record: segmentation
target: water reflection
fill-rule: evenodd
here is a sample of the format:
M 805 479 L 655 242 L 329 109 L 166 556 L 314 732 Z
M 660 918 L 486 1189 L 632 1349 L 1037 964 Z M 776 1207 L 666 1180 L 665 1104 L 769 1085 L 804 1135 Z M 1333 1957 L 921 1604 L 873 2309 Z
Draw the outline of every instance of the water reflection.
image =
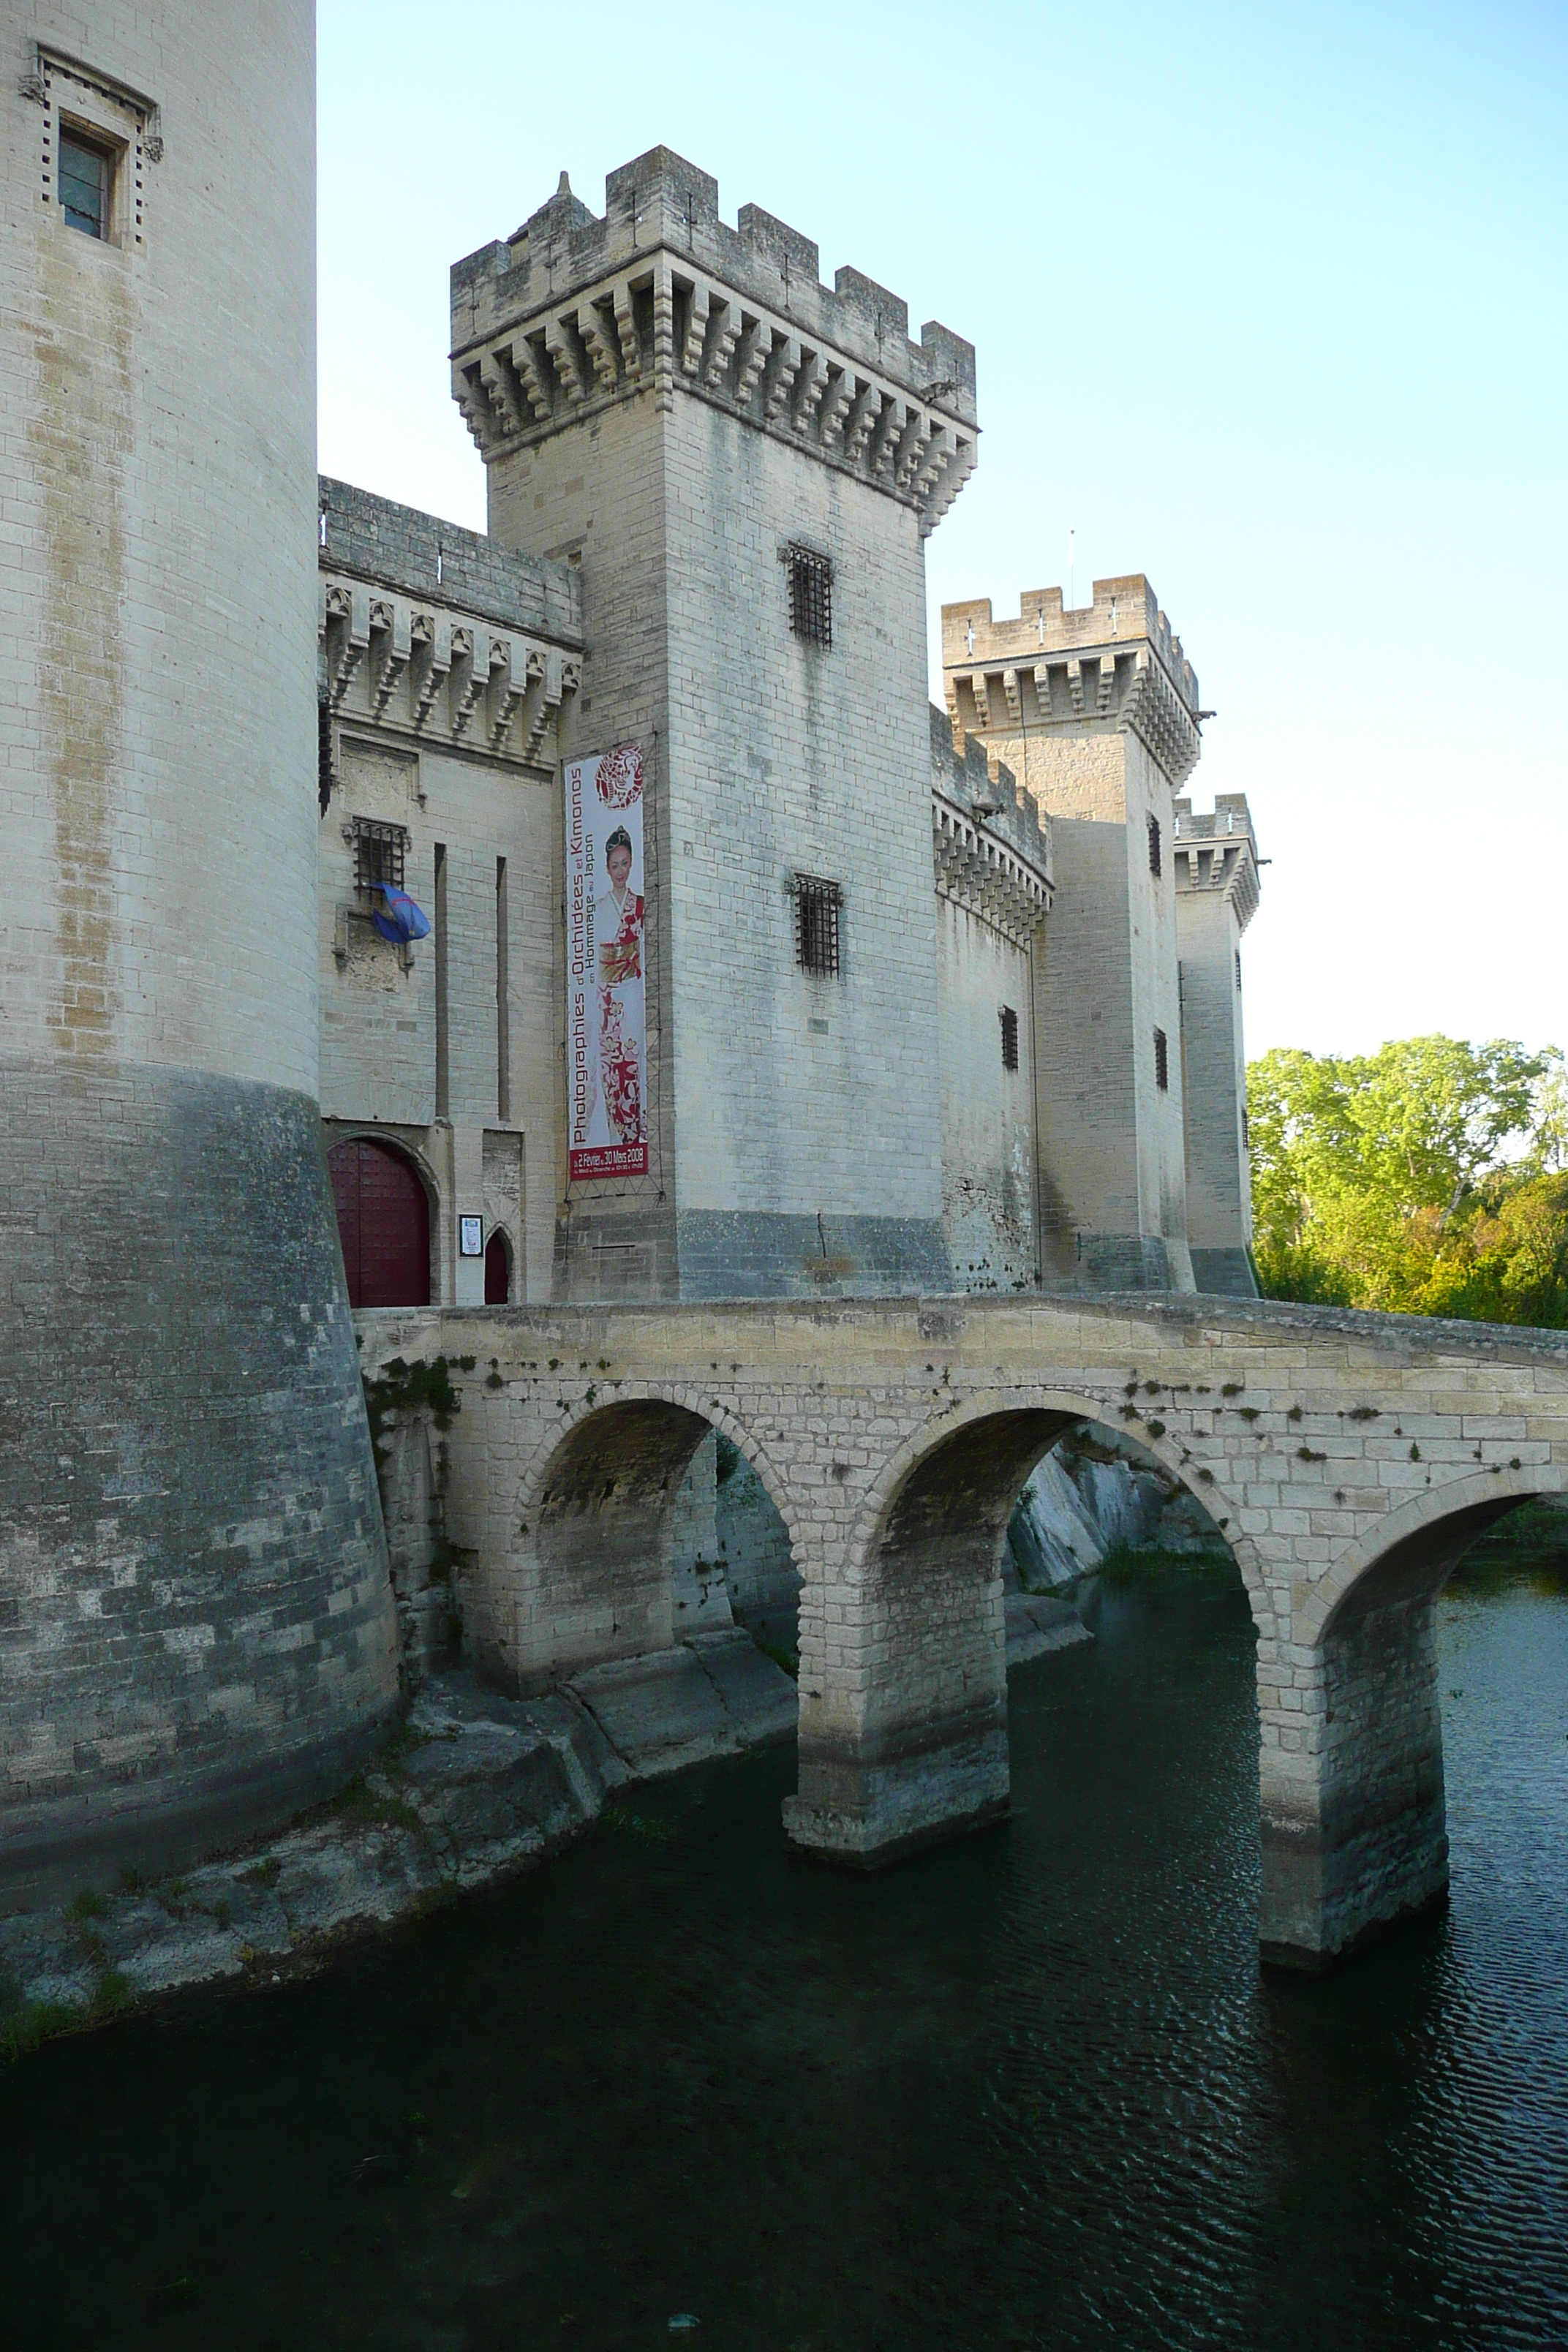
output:
M 1013 1680 L 1016 1817 L 993 1832 L 868 1883 L 784 1861 L 776 1810 L 794 1776 L 787 1751 L 714 1769 L 629 1801 L 616 1822 L 550 1869 L 306 1986 L 253 2003 L 212 2003 L 41 2053 L 0 2082 L 9 2248 L 0 2303 L 10 2342 L 123 2347 L 628 2347 L 668 2341 L 671 2316 L 696 2315 L 699 2344 L 762 2352 L 990 2352 L 993 2347 L 1552 2346 L 1568 2335 L 1568 2122 L 1561 1952 L 1568 1913 L 1568 1600 L 1554 1580 L 1505 1573 L 1443 1602 L 1442 1658 L 1456 1883 L 1452 1909 L 1326 1983 L 1261 1977 L 1256 1964 L 1256 1744 L 1250 1620 L 1237 1590 L 1116 1587 L 1099 1594 L 1095 1647 L 1038 1661 Z

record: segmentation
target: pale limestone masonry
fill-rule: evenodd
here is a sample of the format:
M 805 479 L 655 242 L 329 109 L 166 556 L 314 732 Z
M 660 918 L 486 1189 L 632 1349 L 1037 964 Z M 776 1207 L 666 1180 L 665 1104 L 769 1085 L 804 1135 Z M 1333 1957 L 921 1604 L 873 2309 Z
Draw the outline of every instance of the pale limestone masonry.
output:
M 715 1427 L 742 1454 L 780 1512 L 802 1580 L 799 1794 L 785 1808 L 794 1841 L 838 1860 L 877 1863 L 1003 1810 L 1008 1785 L 1001 1559 L 1008 1517 L 1026 1472 L 1065 1428 L 1087 1421 L 1130 1432 L 1217 1522 L 1234 1550 L 1257 1622 L 1265 1953 L 1315 1968 L 1441 1893 L 1447 1875 L 1438 1710 L 1430 1633 L 1432 1601 L 1461 1550 L 1521 1498 L 1568 1492 L 1568 1336 L 1226 1298 L 1058 1299 L 1002 1297 L 366 1314 L 357 1318 L 369 1371 L 393 1359 L 475 1358 L 451 1431 L 450 1528 L 469 1562 L 461 1592 L 473 1645 L 493 1673 L 521 1689 L 670 1641 L 673 1501 L 696 1448 Z
M 438 1303 L 483 1302 L 483 1261 L 458 1255 L 458 1217 L 477 1213 L 509 1243 L 516 1298 L 550 1295 L 555 1208 L 563 1171 L 563 992 L 560 953 L 560 738 L 584 675 L 580 581 L 571 566 L 513 553 L 484 537 L 323 478 L 318 545 L 321 683 L 331 725 L 331 787 L 320 828 L 318 935 L 321 985 L 321 1104 L 329 1144 L 356 1133 L 384 1133 L 412 1156 L 432 1201 L 431 1297 Z M 405 886 L 440 927 L 430 939 L 399 953 L 371 925 L 372 893 L 355 887 L 354 824 L 363 822 L 398 825 L 406 840 Z
M 1200 755 L 1198 682 L 1146 579 L 1133 575 L 1095 583 L 1093 605 L 1064 611 L 1059 588 L 1024 593 L 1017 620 L 994 621 L 989 599 L 943 606 L 942 655 L 948 711 L 957 740 L 977 740 L 994 763 L 1004 761 L 1050 819 L 1058 899 L 1037 960 L 1042 1275 L 1047 1282 L 1079 1287 L 1193 1288 L 1186 1217 L 1180 989 L 1173 867 L 1175 793 Z M 1155 1033 L 1164 1039 L 1163 1087 Z
M 938 905 L 938 992 L 943 1152 L 943 1223 L 954 1286 L 964 1290 L 1033 1289 L 1038 1284 L 1035 966 L 1053 892 L 1049 833 L 1007 769 L 998 765 L 994 774 L 978 743 L 959 753 L 944 714 L 931 710 L 932 827 Z M 1014 1066 L 1005 1060 L 1003 1017 L 1013 1013 Z
M 504 545 L 581 563 L 592 677 L 574 723 L 580 751 L 634 739 L 647 751 L 648 1176 L 573 1184 L 558 1220 L 559 1289 L 650 1297 L 920 1289 L 950 1279 L 943 1234 L 935 906 L 929 821 L 922 541 L 973 465 L 973 351 L 934 323 L 911 341 L 904 303 L 852 269 L 822 287 L 816 246 L 752 205 L 722 224 L 713 179 L 658 148 L 609 176 L 602 221 L 563 188 L 513 235 L 458 263 L 452 274 L 453 387 L 488 466 L 490 532 Z M 842 971 L 834 978 L 801 971 L 793 953 L 791 878 L 800 872 L 838 882 L 844 893 Z M 792 634 L 785 556 L 797 543 L 832 564 L 832 645 Z
M 1185 1117 L 1187 1223 L 1195 1284 L 1200 1291 L 1250 1296 L 1258 1289 L 1251 1256 L 1252 1227 L 1242 1009 L 1241 936 L 1259 904 L 1258 864 L 1250 813 L 1245 795 L 1219 795 L 1211 814 L 1194 814 L 1188 799 L 1174 802 L 1174 869 L 1182 1005 L 1183 1095 Z
M 315 906 L 313 11 L 301 0 L 252 9 L 42 0 L 7 15 L 0 103 L 0 762 L 5 807 L 5 919 L 0 954 L 0 1905 L 83 1870 L 93 1854 L 146 1864 L 277 1814 L 362 1753 L 396 1700 L 395 1634 L 370 1447 L 318 1134 Z M 61 129 L 95 143 L 110 182 L 103 236 L 68 223 L 58 201 Z

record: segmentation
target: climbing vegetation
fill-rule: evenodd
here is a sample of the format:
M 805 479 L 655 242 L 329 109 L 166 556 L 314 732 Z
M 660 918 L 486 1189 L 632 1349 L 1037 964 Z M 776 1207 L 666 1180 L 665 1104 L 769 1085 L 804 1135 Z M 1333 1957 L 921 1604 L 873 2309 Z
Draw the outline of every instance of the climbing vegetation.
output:
M 1256 1254 L 1261 1287 L 1268 1296 L 1404 1312 L 1552 1327 L 1568 1327 L 1568 1075 L 1558 1048 L 1529 1053 L 1513 1040 L 1474 1045 L 1438 1034 L 1391 1042 L 1369 1056 L 1337 1057 L 1279 1048 L 1248 1066 L 1247 1083 Z

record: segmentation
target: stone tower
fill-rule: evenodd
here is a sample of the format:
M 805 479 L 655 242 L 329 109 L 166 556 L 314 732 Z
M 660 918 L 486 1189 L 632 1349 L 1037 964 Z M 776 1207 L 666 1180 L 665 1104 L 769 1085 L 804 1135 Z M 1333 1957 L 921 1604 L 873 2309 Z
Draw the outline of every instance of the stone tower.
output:
M 1174 868 L 1183 1015 L 1183 1080 L 1186 1121 L 1187 1224 L 1194 1279 L 1201 1291 L 1256 1297 L 1257 1282 L 1251 1256 L 1252 1222 L 1246 1115 L 1246 1064 L 1243 1034 L 1241 937 L 1259 904 L 1258 858 L 1247 797 L 1218 794 L 1213 813 L 1194 815 L 1187 800 L 1175 801 Z
M 816 246 L 754 206 L 721 224 L 716 181 L 662 148 L 608 175 L 603 220 L 563 187 L 510 238 L 469 256 L 452 271 L 453 389 L 488 465 L 489 530 L 510 548 L 581 563 L 586 656 L 574 751 L 641 743 L 646 760 L 647 1174 L 559 1184 L 558 1278 L 566 1295 L 719 1296 L 944 1288 L 935 931 L 924 662 L 923 541 L 973 467 L 973 350 L 934 323 L 910 341 L 905 303 L 851 268 L 821 285 Z M 802 943 L 806 903 L 833 917 L 834 953 Z
M 993 761 L 1005 763 L 1050 819 L 1057 896 L 1036 964 L 1042 1270 L 1045 1280 L 1116 1288 L 1193 1289 L 1186 1221 L 1179 979 L 1173 868 L 1174 795 L 1201 752 L 1197 681 L 1146 579 L 1135 575 L 1095 583 L 1092 607 L 1064 610 L 1059 588 L 1024 593 L 1017 621 L 994 621 L 989 599 L 942 607 L 942 653 L 948 711 L 958 738 L 977 737 Z
M 10 51 L 0 110 L 0 425 L 8 489 L 0 591 L 0 776 L 6 847 L 0 1063 L 4 1462 L 0 1481 L 0 1900 L 184 1852 L 286 1810 L 361 1746 L 395 1698 L 395 1632 L 371 1452 L 319 1139 L 316 1100 L 313 217 L 313 10 L 302 0 L 256 9 L 42 0 Z

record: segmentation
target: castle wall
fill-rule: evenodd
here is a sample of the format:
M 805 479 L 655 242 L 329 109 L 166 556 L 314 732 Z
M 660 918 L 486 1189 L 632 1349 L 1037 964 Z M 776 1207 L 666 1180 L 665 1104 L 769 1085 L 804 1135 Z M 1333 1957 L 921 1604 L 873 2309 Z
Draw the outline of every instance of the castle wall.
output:
M 1258 899 L 1255 853 L 1245 797 L 1222 795 L 1215 814 L 1194 817 L 1186 802 L 1178 803 L 1179 841 L 1175 905 L 1181 961 L 1187 1213 L 1195 1282 L 1201 1290 L 1249 1297 L 1258 1289 L 1251 1257 L 1252 1219 L 1246 1113 L 1246 1075 L 1240 956 L 1241 934 Z
M 1033 976 L 1030 952 L 948 898 L 937 899 L 937 961 L 943 1148 L 943 1219 L 955 1287 L 973 1290 L 1033 1288 L 1037 1279 Z M 1004 1066 L 999 1013 L 1005 1004 L 1018 1016 L 1018 1067 L 1011 1072 Z
M 317 1125 L 313 629 L 313 26 L 310 9 L 293 0 L 262 12 L 45 5 L 33 21 L 49 53 L 0 106 L 0 430 L 7 482 L 0 583 L 0 774 L 4 774 L 8 917 L 0 1000 L 0 1189 L 6 1241 L 0 1286 L 10 1459 L 0 1514 L 0 1796 L 5 1900 L 114 1860 L 171 1856 L 284 1811 L 359 1751 L 396 1697 L 395 1641 L 379 1507 Z M 62 117 L 114 156 L 106 237 L 68 225 L 57 198 Z

